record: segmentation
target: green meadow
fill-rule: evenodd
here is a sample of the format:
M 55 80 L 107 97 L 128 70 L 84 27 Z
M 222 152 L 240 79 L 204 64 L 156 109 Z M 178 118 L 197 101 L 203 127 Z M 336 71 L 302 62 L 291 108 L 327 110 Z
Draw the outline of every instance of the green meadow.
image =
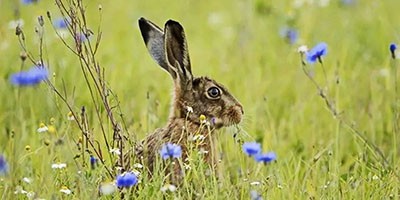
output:
M 280 1 L 252 0 L 195 1 L 191 0 L 157 1 L 117 1 L 87 0 L 82 2 L 88 27 L 92 33 L 85 43 L 98 48 L 94 57 L 103 75 L 93 79 L 104 81 L 109 109 L 105 108 L 93 82 L 77 56 L 65 46 L 76 48 L 73 37 L 67 31 L 52 27 L 52 21 L 62 16 L 54 0 L 42 0 L 28 4 L 18 0 L 0 0 L 0 152 L 8 166 L 0 175 L 0 199 L 399 199 L 400 113 L 399 74 L 400 60 L 391 58 L 390 43 L 400 44 L 399 12 L 400 4 L 399 0 L 284 0 Z M 173 190 L 162 191 L 170 184 L 162 169 L 157 170 L 152 178 L 147 177 L 146 166 L 135 168 L 139 181 L 134 187 L 117 189 L 108 195 L 102 193 L 103 185 L 111 186 L 119 172 L 115 165 L 120 158 L 109 150 L 119 148 L 113 137 L 114 128 L 107 111 L 111 110 L 122 135 L 123 152 L 157 128 L 163 127 L 168 120 L 173 90 L 172 78 L 153 61 L 144 44 L 138 25 L 139 17 L 145 17 L 162 27 L 169 18 L 181 23 L 185 30 L 194 75 L 211 77 L 224 85 L 241 103 L 245 112 L 243 120 L 238 126 L 226 127 L 217 131 L 217 154 L 220 160 L 218 173 L 210 173 L 199 155 L 195 153 L 184 182 Z M 16 86 L 9 81 L 12 74 L 31 68 L 39 60 L 49 69 L 49 79 L 33 86 Z M 261 142 L 263 152 L 276 152 L 277 160 L 266 164 L 258 163 L 243 152 L 242 142 Z M 314 64 L 309 63 L 297 50 L 303 44 L 310 49 L 321 42 L 327 43 L 327 54 Z M 23 19 L 22 34 L 16 35 L 16 21 Z M 89 162 L 89 155 L 102 160 L 91 166 Z M 80 0 L 60 0 L 67 5 Z M 37 131 L 41 126 L 49 129 L 43 132 Z M 43 17 L 43 26 L 38 21 L 39 15 Z M 64 162 L 66 167 L 54 168 Z M 65 44 L 56 33 L 64 38 Z

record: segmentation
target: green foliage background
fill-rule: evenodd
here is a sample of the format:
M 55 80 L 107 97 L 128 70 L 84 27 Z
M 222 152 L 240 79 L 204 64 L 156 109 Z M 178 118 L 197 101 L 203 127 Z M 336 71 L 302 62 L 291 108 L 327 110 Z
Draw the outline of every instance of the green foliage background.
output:
M 250 199 L 250 191 L 255 190 L 266 199 L 399 199 L 398 143 L 397 136 L 393 130 L 393 109 L 396 105 L 394 81 L 397 77 L 390 59 L 388 45 L 392 42 L 399 42 L 399 12 L 400 2 L 396 0 L 374 1 L 358 1 L 353 5 L 344 5 L 339 1 L 328 1 L 328 6 L 320 6 L 321 1 L 268 1 L 264 0 L 198 1 L 189 0 L 161 1 L 143 1 L 86 1 L 86 8 L 90 24 L 94 31 L 100 23 L 103 34 L 98 55 L 101 66 L 105 68 L 107 82 L 117 96 L 129 131 L 140 139 L 156 128 L 164 125 L 167 120 L 172 88 L 172 82 L 167 73 L 163 72 L 148 55 L 137 26 L 137 19 L 143 16 L 162 26 L 170 18 L 178 21 L 185 27 L 194 74 L 210 76 L 227 86 L 242 104 L 245 110 L 245 119 L 241 125 L 243 130 L 238 137 L 245 141 L 260 141 L 263 145 L 263 149 L 276 152 L 278 156 L 277 162 L 264 166 L 245 156 L 233 137 L 234 129 L 228 128 L 219 131 L 219 149 L 223 155 L 223 170 L 219 182 L 201 176 L 199 171 L 191 186 L 179 188 L 177 192 L 163 195 L 159 188 L 164 184 L 161 175 L 153 180 L 142 179 L 138 191 L 131 195 L 141 199 L 177 198 L 220 199 L 227 198 Z M 10 165 L 9 175 L 0 177 L 0 196 L 4 199 L 26 198 L 13 193 L 18 185 L 42 198 L 88 199 L 92 198 L 119 199 L 119 195 L 99 197 L 97 191 L 101 182 L 111 181 L 101 166 L 94 170 L 77 168 L 75 156 L 78 152 L 75 143 L 80 135 L 79 129 L 66 118 L 68 110 L 44 83 L 34 87 L 14 87 L 9 82 L 9 75 L 32 65 L 28 62 L 22 65 L 19 57 L 21 50 L 14 29 L 8 28 L 8 23 L 16 18 L 16 11 L 25 22 L 23 27 L 29 51 L 38 56 L 38 41 L 34 29 L 39 15 L 45 16 L 49 10 L 54 18 L 59 14 L 53 2 L 44 0 L 32 5 L 24 5 L 17 1 L 0 1 L 0 153 L 4 154 Z M 46 19 L 45 46 L 45 60 L 54 76 L 50 80 L 59 88 L 65 87 L 76 112 L 84 105 L 87 109 L 94 134 L 100 128 L 76 57 L 63 46 Z M 385 168 L 364 143 L 334 118 L 312 84 L 303 73 L 297 47 L 304 44 L 310 47 L 322 41 L 328 44 L 328 54 L 323 60 L 327 71 L 329 94 L 335 101 L 342 114 L 373 143 L 383 151 L 389 162 L 389 167 Z M 296 44 L 291 45 L 278 33 L 283 26 L 295 27 L 301 34 Z M 41 122 L 57 129 L 52 133 L 36 133 L 38 126 Z M 66 162 L 69 167 L 61 172 L 51 169 L 51 163 Z M 315 78 L 324 84 L 322 71 L 319 65 L 314 65 Z M 67 196 L 58 192 L 62 185 L 73 190 L 73 195 Z M 34 179 L 31 185 L 21 181 L 24 176 Z M 102 5 L 103 19 L 99 21 L 98 4 Z M 296 3 L 303 2 L 303 6 L 295 7 Z M 61 138 L 63 145 L 55 145 Z M 258 180 L 260 185 L 249 185 Z M 43 143 L 47 140 L 51 142 L 48 146 Z

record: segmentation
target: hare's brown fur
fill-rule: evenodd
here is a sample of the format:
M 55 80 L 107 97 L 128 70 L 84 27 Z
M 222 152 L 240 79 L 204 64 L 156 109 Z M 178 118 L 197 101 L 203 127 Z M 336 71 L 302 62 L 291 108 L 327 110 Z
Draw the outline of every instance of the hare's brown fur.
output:
M 213 167 L 217 164 L 213 152 L 214 135 L 213 132 L 217 129 L 239 123 L 242 119 L 243 109 L 241 105 L 228 91 L 225 87 L 214 80 L 207 77 L 193 77 L 190 62 L 184 31 L 182 26 L 177 22 L 170 20 L 166 23 L 164 30 L 147 20 L 141 17 L 139 24 L 143 38 L 148 49 L 154 60 L 164 69 L 169 72 L 174 81 L 174 97 L 171 112 L 168 123 L 165 127 L 159 129 L 147 136 L 143 142 L 136 147 L 136 157 L 143 161 L 151 172 L 162 145 L 168 142 L 181 145 L 182 151 L 182 162 L 188 157 L 188 146 L 193 136 L 200 135 L 204 137 L 202 143 L 196 147 L 205 152 L 205 161 Z M 176 165 L 175 172 L 177 175 L 182 173 L 180 165 Z M 201 123 L 200 116 L 205 115 L 205 120 Z

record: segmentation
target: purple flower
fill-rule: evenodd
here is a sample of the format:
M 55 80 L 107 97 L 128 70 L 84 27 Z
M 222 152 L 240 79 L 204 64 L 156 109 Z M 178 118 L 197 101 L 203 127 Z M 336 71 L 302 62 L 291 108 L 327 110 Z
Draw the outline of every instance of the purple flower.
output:
M 90 155 L 90 164 L 92 169 L 94 169 L 96 166 L 98 162 L 98 159 L 92 155 Z
M 59 18 L 58 18 L 53 21 L 53 25 L 54 27 L 59 29 L 63 29 L 67 28 L 68 24 L 68 19 L 62 18 L 63 17 Z
M 344 5 L 352 5 L 356 4 L 356 0 L 341 0 L 341 4 Z
M 137 184 L 138 180 L 136 175 L 134 173 L 130 172 L 125 172 L 125 173 L 118 175 L 116 179 L 116 185 L 119 187 L 130 187 L 136 184 Z
M 21 0 L 21 3 L 27 5 L 35 3 L 36 3 L 40 0 Z
M 253 156 L 257 154 L 261 151 L 261 144 L 256 142 L 245 142 L 242 147 L 244 152 L 249 156 Z
M 46 67 L 39 66 L 35 66 L 33 67 L 27 71 L 23 71 L 16 73 L 12 74 L 10 80 L 12 84 L 20 86 L 26 86 L 39 84 L 42 81 L 46 80 L 48 77 L 48 71 Z
M 395 43 L 391 43 L 389 47 L 389 49 L 391 53 L 392 58 L 395 59 L 396 57 L 395 50 L 396 52 L 397 46 Z
M 286 39 L 289 43 L 290 44 L 295 44 L 298 39 L 298 31 L 296 29 L 287 27 L 285 27 L 281 29 L 280 34 L 282 37 Z
M 6 161 L 4 156 L 1 154 L 0 155 L 0 175 L 4 175 L 8 173 L 8 165 L 7 161 Z
M 254 157 L 257 162 L 261 162 L 265 163 L 265 164 L 270 162 L 274 160 L 276 160 L 276 154 L 273 152 L 267 152 L 269 153 L 261 154 L 261 153 L 256 155 L 255 157 Z
M 177 145 L 178 144 L 167 143 L 163 145 L 160 151 L 160 153 L 161 157 L 165 160 L 169 158 L 177 158 L 181 157 L 182 151 L 181 146 Z
M 76 42 L 81 43 L 85 42 L 86 41 L 91 37 L 89 36 L 88 36 L 83 33 L 78 33 L 80 34 L 76 34 L 75 37 Z
M 306 55 L 307 57 L 307 61 L 310 63 L 314 63 L 318 60 L 319 62 L 323 61 L 320 59 L 327 54 L 327 44 L 323 42 L 322 42 L 318 44 L 309 51 L 308 51 Z

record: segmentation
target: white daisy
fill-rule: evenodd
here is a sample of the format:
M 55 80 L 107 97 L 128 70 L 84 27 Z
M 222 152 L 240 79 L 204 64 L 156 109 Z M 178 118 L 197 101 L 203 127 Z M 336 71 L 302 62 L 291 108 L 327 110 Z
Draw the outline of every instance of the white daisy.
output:
M 111 182 L 107 183 L 102 183 L 99 188 L 101 194 L 106 195 L 108 195 L 114 193 L 117 189 L 117 188 L 114 182 Z
M 64 186 L 60 189 L 60 193 L 61 192 L 68 195 L 72 193 L 72 191 L 65 186 Z
M 47 126 L 43 123 L 40 123 L 39 128 L 37 130 L 38 134 L 39 133 L 47 132 L 49 130 Z
M 29 184 L 32 183 L 32 179 L 27 177 L 25 177 L 21 180 Z
M 54 163 L 56 164 L 52 164 L 51 167 L 54 169 L 61 169 L 66 168 L 67 164 L 65 163 Z
M 18 20 L 13 20 L 8 23 L 8 28 L 11 29 L 16 29 L 17 26 L 22 27 L 23 27 L 24 23 L 24 20 L 22 19 L 16 19 Z
M 163 192 L 168 192 L 166 191 L 175 192 L 177 188 L 175 188 L 177 187 L 171 184 L 167 184 L 163 186 L 163 188 L 162 186 L 160 190 Z
M 113 148 L 115 149 L 111 149 L 110 152 L 111 153 L 115 155 L 120 155 L 121 153 L 119 148 Z
M 307 52 L 308 52 L 308 47 L 305 45 L 300 45 L 302 46 L 298 47 L 298 51 L 297 49 L 298 53 L 302 53 L 303 54 Z

